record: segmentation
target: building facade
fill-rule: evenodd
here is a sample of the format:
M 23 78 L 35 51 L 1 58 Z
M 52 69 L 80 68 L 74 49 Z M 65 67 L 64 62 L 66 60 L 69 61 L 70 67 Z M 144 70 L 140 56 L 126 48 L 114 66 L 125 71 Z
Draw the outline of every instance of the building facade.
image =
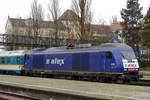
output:
M 80 38 L 81 33 L 80 35 L 79 21 L 77 21 L 79 17 L 71 10 L 67 10 L 59 17 L 58 24 L 58 38 L 65 39 L 75 39 L 79 40 Z M 34 31 L 33 24 L 33 20 L 30 18 L 26 19 L 18 18 L 12 18 L 8 17 L 8 18 L 5 29 L 6 34 L 24 35 L 29 36 L 35 36 Z M 90 40 L 97 41 L 103 40 L 104 41 L 111 40 L 109 39 L 113 37 L 112 36 L 111 27 L 110 26 L 102 25 L 91 24 L 90 26 L 90 30 L 88 32 L 90 39 Z M 54 37 L 54 25 L 53 21 L 41 21 L 39 25 L 38 24 L 38 29 L 37 36 L 44 37 Z

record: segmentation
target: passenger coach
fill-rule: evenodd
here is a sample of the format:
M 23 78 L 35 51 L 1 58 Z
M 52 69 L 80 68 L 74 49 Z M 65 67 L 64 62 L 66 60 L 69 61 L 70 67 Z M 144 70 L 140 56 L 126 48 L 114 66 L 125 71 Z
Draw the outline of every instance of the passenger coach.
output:
M 0 54 L 0 70 L 1 72 L 5 72 L 6 73 L 11 72 L 19 74 L 21 74 L 22 70 L 24 70 L 24 66 L 25 58 L 24 60 L 25 51 L 24 50 L 20 50 L 18 51 L 1 51 Z

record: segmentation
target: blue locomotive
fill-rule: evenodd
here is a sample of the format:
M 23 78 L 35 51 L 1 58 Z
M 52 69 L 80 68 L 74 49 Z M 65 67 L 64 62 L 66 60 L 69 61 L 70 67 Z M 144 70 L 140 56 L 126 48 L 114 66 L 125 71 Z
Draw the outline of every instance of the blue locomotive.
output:
M 81 79 L 87 77 L 85 78 L 90 78 L 98 80 L 110 80 L 115 81 L 119 79 L 120 80 L 138 80 L 139 78 L 139 73 L 138 75 L 139 70 L 139 66 L 136 57 L 132 48 L 126 45 L 117 43 L 107 43 L 99 46 L 83 47 L 62 47 L 52 48 L 46 49 L 40 52 L 34 52 L 26 55 L 25 61 L 24 72 L 24 73 L 43 74 L 54 76 L 58 75 L 63 76 L 70 76 L 72 77 Z

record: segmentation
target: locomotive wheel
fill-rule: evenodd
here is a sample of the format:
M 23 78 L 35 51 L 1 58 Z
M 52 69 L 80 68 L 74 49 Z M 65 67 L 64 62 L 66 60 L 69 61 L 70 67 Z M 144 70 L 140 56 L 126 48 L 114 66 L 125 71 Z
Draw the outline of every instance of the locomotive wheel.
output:
M 75 80 L 79 80 L 80 79 L 79 76 L 72 76 L 72 79 Z
M 125 81 L 122 79 L 120 78 L 116 80 L 116 83 L 121 84 L 123 84 Z

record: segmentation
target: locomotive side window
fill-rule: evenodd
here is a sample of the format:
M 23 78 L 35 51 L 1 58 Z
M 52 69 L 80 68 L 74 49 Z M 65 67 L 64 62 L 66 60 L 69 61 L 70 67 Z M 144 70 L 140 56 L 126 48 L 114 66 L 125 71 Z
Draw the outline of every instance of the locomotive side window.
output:
M 17 57 L 17 64 L 20 64 L 20 57 Z
M 11 62 L 11 58 L 9 57 L 7 57 L 7 64 L 10 64 Z
M 112 53 L 110 52 L 106 52 L 106 59 L 112 59 Z
M 5 62 L 5 58 L 3 57 L 1 57 L 1 63 L 4 64 Z

